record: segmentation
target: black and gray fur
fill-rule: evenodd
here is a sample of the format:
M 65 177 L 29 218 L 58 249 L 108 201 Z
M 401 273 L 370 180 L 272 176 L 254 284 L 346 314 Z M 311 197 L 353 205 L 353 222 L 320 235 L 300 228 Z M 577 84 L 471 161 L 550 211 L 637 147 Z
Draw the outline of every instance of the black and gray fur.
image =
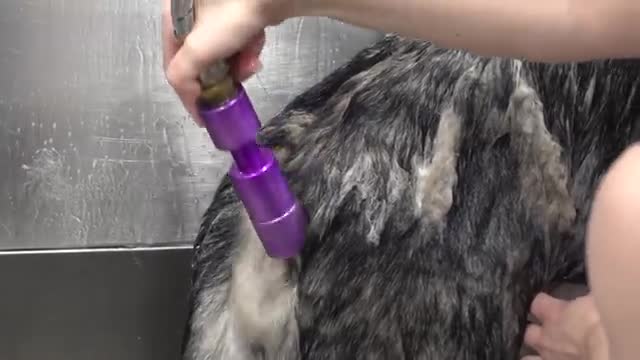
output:
M 639 136 L 640 95 L 637 91 L 640 78 L 640 64 L 632 60 L 548 65 L 506 59 L 481 57 L 391 35 L 358 54 L 350 62 L 295 99 L 262 130 L 261 142 L 276 148 L 291 185 L 312 217 L 304 254 L 289 263 L 266 257 L 227 179 L 222 182 L 206 215 L 195 246 L 191 316 L 185 340 L 185 360 L 461 359 L 517 359 L 531 299 L 538 292 L 565 278 L 584 273 L 584 243 L 585 224 L 596 184 L 617 155 Z

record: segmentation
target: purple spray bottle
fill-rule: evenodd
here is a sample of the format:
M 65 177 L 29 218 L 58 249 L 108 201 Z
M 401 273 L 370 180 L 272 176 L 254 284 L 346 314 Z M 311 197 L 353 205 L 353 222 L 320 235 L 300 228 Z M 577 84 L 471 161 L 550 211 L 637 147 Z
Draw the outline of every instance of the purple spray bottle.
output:
M 225 62 L 220 61 L 209 68 L 200 78 L 203 90 L 198 105 L 200 114 L 213 143 L 218 149 L 230 152 L 234 161 L 229 172 L 229 176 L 237 195 L 243 204 L 256 232 L 269 256 L 277 258 L 288 258 L 298 255 L 303 247 L 308 219 L 304 210 L 289 188 L 272 150 L 258 145 L 256 139 L 259 130 L 261 126 L 256 113 L 242 85 L 233 81 L 229 74 L 229 68 Z M 195 9 L 193 0 L 172 0 L 172 15 L 175 35 L 182 40 L 189 32 L 193 26 L 195 18 Z

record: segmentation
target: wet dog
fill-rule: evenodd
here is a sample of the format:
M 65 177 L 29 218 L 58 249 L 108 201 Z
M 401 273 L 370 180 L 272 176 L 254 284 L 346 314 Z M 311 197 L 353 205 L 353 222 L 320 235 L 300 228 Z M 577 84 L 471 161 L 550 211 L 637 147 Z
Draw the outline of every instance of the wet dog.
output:
M 596 185 L 616 156 L 640 135 L 640 92 L 640 63 L 633 61 L 607 61 L 549 65 L 509 59 L 478 57 L 463 51 L 445 50 L 429 43 L 389 35 L 300 95 L 263 128 L 259 141 L 277 150 L 280 163 L 312 219 L 303 253 L 295 261 L 268 259 L 227 179 L 222 182 L 204 218 L 195 246 L 191 310 L 183 354 L 188 360 L 399 359 L 518 359 L 530 301 L 536 293 L 568 278 L 584 276 L 584 247 L 585 225 Z

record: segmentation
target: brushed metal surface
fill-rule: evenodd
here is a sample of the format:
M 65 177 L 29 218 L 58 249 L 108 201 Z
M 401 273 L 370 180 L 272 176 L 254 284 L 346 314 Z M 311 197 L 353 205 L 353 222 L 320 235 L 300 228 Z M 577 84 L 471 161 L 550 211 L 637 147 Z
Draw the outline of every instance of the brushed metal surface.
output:
M 190 246 L 183 248 L 137 249 L 0 253 L 0 282 L 2 289 L 0 300 L 0 359 L 7 360 L 177 360 L 179 356 L 188 307 Z
M 169 244 L 191 242 L 199 220 L 228 164 L 227 157 L 214 150 L 204 130 L 193 125 L 165 80 L 162 71 L 159 15 L 161 0 L 42 0 L 22 1 L 0 1 L 0 249 L 59 248 L 119 245 Z M 268 31 L 263 71 L 246 85 L 262 120 L 269 118 L 297 93 L 311 85 L 380 35 L 374 32 L 356 28 L 328 19 L 306 18 L 290 20 Z

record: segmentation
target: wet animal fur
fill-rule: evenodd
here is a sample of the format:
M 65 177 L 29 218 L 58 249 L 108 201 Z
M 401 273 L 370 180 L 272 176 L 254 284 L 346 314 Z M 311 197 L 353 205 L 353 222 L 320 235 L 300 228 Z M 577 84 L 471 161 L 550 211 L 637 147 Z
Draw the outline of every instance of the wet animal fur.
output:
M 291 185 L 312 217 L 305 249 L 299 258 L 286 262 L 266 257 L 227 179 L 222 182 L 204 219 L 195 245 L 192 307 L 185 342 L 185 360 L 382 359 L 516 359 L 520 349 L 530 301 L 535 293 L 558 281 L 584 272 L 583 243 L 587 216 L 596 184 L 616 156 L 638 136 L 640 64 L 631 60 L 549 65 L 504 59 L 478 57 L 462 51 L 443 50 L 431 44 L 390 35 L 365 50 L 315 86 L 300 95 L 262 129 L 261 142 L 276 148 Z

